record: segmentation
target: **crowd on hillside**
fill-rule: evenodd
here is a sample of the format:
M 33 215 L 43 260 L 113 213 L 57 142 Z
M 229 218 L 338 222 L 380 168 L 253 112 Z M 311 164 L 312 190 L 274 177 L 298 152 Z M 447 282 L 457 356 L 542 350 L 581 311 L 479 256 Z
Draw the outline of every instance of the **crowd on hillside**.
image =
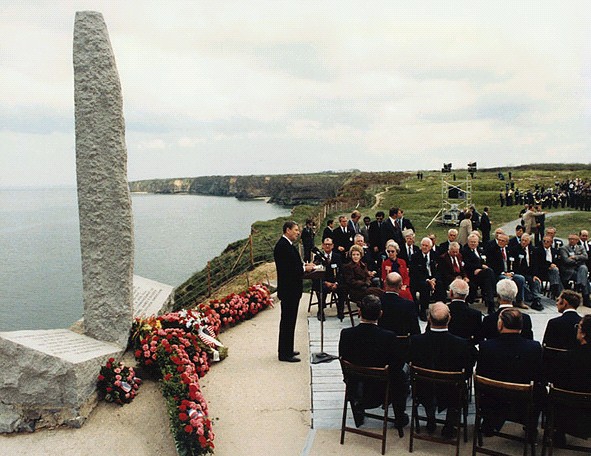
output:
M 505 183 L 505 189 L 500 191 L 499 196 L 500 206 L 527 205 L 538 206 L 542 209 L 561 208 L 568 208 L 578 210 L 591 211 L 591 182 L 585 179 L 577 178 L 557 181 L 551 186 L 544 186 L 536 183 L 533 189 L 521 190 L 515 187 L 515 183 L 513 181 Z

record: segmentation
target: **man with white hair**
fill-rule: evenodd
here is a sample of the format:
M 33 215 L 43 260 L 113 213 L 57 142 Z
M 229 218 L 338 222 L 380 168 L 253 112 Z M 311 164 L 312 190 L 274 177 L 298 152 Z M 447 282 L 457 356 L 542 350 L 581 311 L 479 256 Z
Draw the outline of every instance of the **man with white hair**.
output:
M 464 268 L 471 285 L 471 295 L 475 295 L 477 287 L 481 287 L 482 297 L 487 307 L 489 315 L 495 312 L 495 307 L 494 299 L 496 278 L 494 272 L 485 263 L 485 257 L 481 252 L 479 246 L 479 237 L 472 234 L 468 237 L 468 243 L 462 250 L 462 257 L 464 261 Z
M 575 280 L 575 290 L 581 293 L 583 297 L 583 304 L 589 308 L 589 304 L 590 287 L 588 277 L 588 269 L 587 264 L 588 256 L 583 246 L 579 244 L 579 236 L 573 233 L 568 235 L 568 244 L 560 247 L 561 264 L 560 271 L 563 284 L 567 284 L 569 280 Z
M 447 236 L 447 240 L 439 244 L 438 248 L 437 246 L 437 251 L 438 255 L 441 255 L 448 251 L 450 243 L 455 242 L 457 241 L 458 231 L 457 229 L 453 228 L 452 228 L 448 230 Z
M 450 332 L 458 336 L 471 341 L 472 344 L 477 344 L 481 335 L 482 321 L 482 313 L 475 309 L 470 308 L 466 302 L 466 299 L 469 293 L 469 287 L 467 282 L 461 278 L 457 278 L 450 283 L 449 292 L 451 300 L 449 307 L 451 315 L 451 319 L 448 326 Z
M 402 234 L 406 242 L 400 247 L 400 251 L 398 256 L 404 260 L 409 265 L 410 260 L 415 252 L 420 249 L 415 245 L 415 232 L 409 229 L 405 229 Z
M 499 336 L 499 331 L 497 325 L 499 315 L 505 308 L 513 307 L 513 303 L 518 291 L 517 286 L 512 280 L 506 279 L 500 279 L 495 286 L 499 301 L 499 307 L 497 311 L 484 317 L 482 327 L 481 340 L 495 338 Z M 533 334 L 531 318 L 528 314 L 523 313 L 523 327 L 520 335 L 533 341 Z
M 419 299 L 420 309 L 419 317 L 422 321 L 426 321 L 427 317 L 426 313 L 431 296 L 435 292 L 438 274 L 436 263 L 436 256 L 432 249 L 432 242 L 428 237 L 424 237 L 421 241 L 420 246 L 420 250 L 414 253 L 410 260 L 410 272 L 411 290 L 414 297 L 418 291 L 420 295 Z
M 538 269 L 534 263 L 534 250 L 531 244 L 531 240 L 532 236 L 524 232 L 521 236 L 519 244 L 510 250 L 510 254 L 514 259 L 514 272 L 521 275 L 525 278 L 525 283 L 524 290 L 526 299 L 532 298 L 531 308 L 538 311 L 544 310 L 541 301 L 542 296 L 541 289 L 541 280 L 536 274 Z

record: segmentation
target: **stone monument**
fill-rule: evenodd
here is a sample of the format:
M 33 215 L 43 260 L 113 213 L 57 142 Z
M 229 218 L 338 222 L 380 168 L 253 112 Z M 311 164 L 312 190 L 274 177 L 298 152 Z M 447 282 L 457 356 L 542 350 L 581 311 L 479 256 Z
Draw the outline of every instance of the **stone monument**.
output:
M 133 228 L 131 203 L 127 179 L 127 157 L 121 88 L 115 61 L 106 26 L 101 14 L 96 12 L 77 12 L 75 21 L 73 54 L 75 86 L 76 161 L 82 264 L 85 334 L 97 339 L 125 346 L 132 320 L 133 261 Z
M 84 335 L 66 329 L 0 332 L 0 432 L 32 431 L 38 428 L 65 424 L 76 428 L 82 424 L 96 403 L 96 380 L 101 367 L 110 357 L 119 358 L 125 349 L 133 316 L 132 292 L 136 294 L 136 312 L 138 316 L 158 313 L 161 307 L 171 303 L 172 287 L 135 276 L 135 290 L 133 271 L 133 238 L 131 204 L 127 181 L 127 164 L 121 90 L 113 53 L 102 14 L 94 12 L 78 12 L 75 19 L 74 46 L 76 136 L 76 156 L 83 278 L 84 314 Z

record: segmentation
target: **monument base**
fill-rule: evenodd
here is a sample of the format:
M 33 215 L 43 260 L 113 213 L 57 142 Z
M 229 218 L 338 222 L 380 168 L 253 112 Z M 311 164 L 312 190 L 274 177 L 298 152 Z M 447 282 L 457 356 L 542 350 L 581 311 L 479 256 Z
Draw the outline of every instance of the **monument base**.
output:
M 117 345 L 96 340 L 65 329 L 51 330 L 0 332 L 0 370 L 3 374 L 0 383 L 0 432 L 6 433 L 25 431 L 31 432 L 38 428 L 65 425 L 73 427 L 80 427 L 96 404 L 96 389 L 97 377 L 101 367 L 111 357 L 119 359 L 125 350 Z

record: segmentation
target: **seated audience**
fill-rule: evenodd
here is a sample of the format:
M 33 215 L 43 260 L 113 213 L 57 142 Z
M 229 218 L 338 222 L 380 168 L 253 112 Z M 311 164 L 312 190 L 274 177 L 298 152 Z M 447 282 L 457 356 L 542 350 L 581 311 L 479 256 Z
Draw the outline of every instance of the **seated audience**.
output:
M 429 328 L 424 334 L 412 335 L 409 350 L 409 358 L 411 363 L 416 366 L 434 370 L 459 372 L 463 370 L 468 378 L 471 374 L 474 362 L 469 343 L 465 340 L 452 334 L 448 330 L 448 325 L 450 321 L 450 310 L 444 303 L 438 302 L 430 305 L 428 317 Z M 461 411 L 451 405 L 457 403 L 454 393 L 447 388 L 439 387 L 434 389 L 430 388 L 418 390 L 419 402 L 424 406 L 428 419 L 426 429 L 431 435 L 436 429 L 435 412 L 447 409 L 446 422 L 442 430 L 442 437 L 452 439 L 457 431 L 451 424 Z
M 499 301 L 499 309 L 495 312 L 484 317 L 482 327 L 482 333 L 480 340 L 497 338 L 499 336 L 498 323 L 498 319 L 501 311 L 513 306 L 513 302 L 517 293 L 517 286 L 512 280 L 504 279 L 497 282 L 496 289 Z M 533 340 L 533 335 L 532 324 L 530 316 L 526 314 L 523 314 L 522 321 L 522 328 L 520 333 L 522 337 Z
M 438 259 L 438 268 L 442 286 L 446 290 L 455 279 L 459 277 L 464 279 L 467 278 L 466 272 L 464 268 L 464 262 L 460 250 L 460 244 L 456 242 L 450 242 L 448 251 L 440 255 Z
M 382 312 L 379 298 L 372 296 L 366 296 L 360 307 L 360 324 L 354 327 L 346 328 L 341 331 L 339 343 L 339 356 L 353 364 L 368 367 L 382 367 L 389 366 L 391 379 L 390 397 L 395 413 L 396 426 L 401 428 L 409 423 L 408 416 L 405 412 L 408 389 L 408 379 L 403 370 L 404 363 L 402 347 L 396 338 L 396 333 L 379 327 L 377 322 Z M 363 425 L 363 409 L 368 408 L 375 408 L 382 403 L 384 396 L 383 384 L 359 383 L 355 389 L 353 409 L 356 427 Z
M 447 241 L 442 242 L 437 248 L 438 257 L 439 256 L 445 253 L 449 250 L 449 247 L 450 243 L 458 241 L 457 240 L 458 232 L 456 229 L 452 228 L 448 230 L 448 235 L 447 233 L 448 238 Z
M 581 295 L 571 290 L 564 290 L 556 300 L 556 306 L 560 316 L 548 320 L 543 339 L 543 344 L 551 347 L 570 350 L 578 346 L 576 326 L 582 318 L 577 312 L 577 308 L 581 305 Z
M 410 289 L 410 278 L 407 263 L 402 259 L 397 257 L 399 246 L 395 241 L 388 241 L 386 248 L 386 252 L 388 256 L 382 263 L 381 274 L 382 282 L 385 286 L 386 276 L 392 272 L 397 272 L 402 278 L 402 282 L 399 294 L 405 299 L 413 300 L 413 299 Z
M 417 307 L 413 300 L 406 299 L 402 294 L 403 278 L 398 272 L 389 272 L 384 281 L 385 289 L 385 293 L 382 295 L 381 300 L 383 314 L 379 321 L 379 326 L 389 330 L 394 331 L 397 335 L 420 334 L 420 328 L 418 320 L 418 316 Z

